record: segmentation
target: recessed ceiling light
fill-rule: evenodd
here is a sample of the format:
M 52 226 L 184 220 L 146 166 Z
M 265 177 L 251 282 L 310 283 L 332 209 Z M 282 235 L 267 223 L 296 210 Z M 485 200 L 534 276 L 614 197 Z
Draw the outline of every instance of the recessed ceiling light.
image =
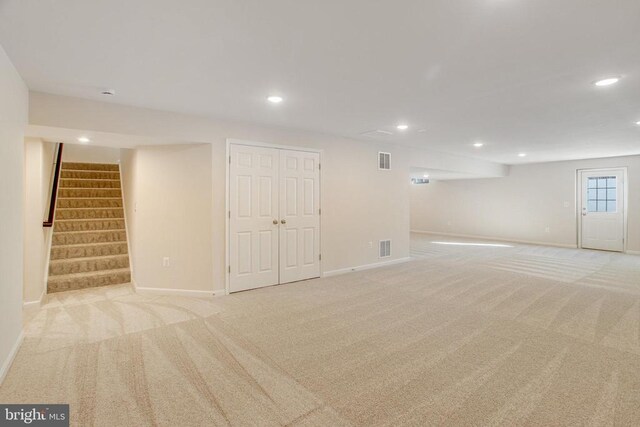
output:
M 398 126 L 397 124 L 397 129 L 400 130 L 406 130 L 410 127 L 406 124 L 399 124 Z
M 472 145 L 477 148 L 483 147 L 484 143 L 481 142 L 477 142 Z
M 267 98 L 268 101 L 275 104 L 281 103 L 284 99 L 281 96 L 273 95 Z
M 528 155 L 525 153 L 520 153 L 519 152 L 518 157 L 525 157 Z
M 637 121 L 635 124 L 640 126 L 640 121 Z
M 77 138 L 78 142 L 83 143 L 89 143 L 91 141 L 90 138 L 89 138 L 85 136 L 82 136 Z
M 621 77 L 611 77 L 599 80 L 594 83 L 597 86 L 609 86 L 619 82 L 620 78 Z

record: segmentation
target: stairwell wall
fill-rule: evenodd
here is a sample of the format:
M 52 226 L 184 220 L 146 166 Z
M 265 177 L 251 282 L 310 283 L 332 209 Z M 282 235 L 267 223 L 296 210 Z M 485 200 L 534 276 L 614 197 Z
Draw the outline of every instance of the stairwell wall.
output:
M 48 244 L 51 234 L 51 228 L 44 228 L 42 224 L 50 201 L 50 188 L 54 157 L 54 144 L 33 138 L 25 138 L 24 181 L 25 226 L 24 231 L 24 282 L 23 299 L 27 306 L 38 305 L 45 291 L 46 285 L 46 266 L 48 255 Z
M 24 151 L 24 133 L 28 118 L 28 89 L 1 46 L 0 47 L 0 183 L 0 277 L 0 383 L 1 383 L 19 347 L 22 337 L 23 275 L 23 239 L 24 209 L 23 205 Z

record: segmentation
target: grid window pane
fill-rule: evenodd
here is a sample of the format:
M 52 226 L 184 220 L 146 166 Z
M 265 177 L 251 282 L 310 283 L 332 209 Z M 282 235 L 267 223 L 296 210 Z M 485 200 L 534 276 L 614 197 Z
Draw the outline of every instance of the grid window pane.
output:
M 592 177 L 588 178 L 587 199 L 587 208 L 588 212 L 600 212 L 604 213 L 609 212 L 616 212 L 617 208 L 617 193 L 616 189 L 617 185 L 617 177 Z

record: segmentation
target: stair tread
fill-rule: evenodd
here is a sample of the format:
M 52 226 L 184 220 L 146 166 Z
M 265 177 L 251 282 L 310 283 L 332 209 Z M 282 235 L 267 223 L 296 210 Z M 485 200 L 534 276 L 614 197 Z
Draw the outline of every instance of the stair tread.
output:
M 109 181 L 118 182 L 120 181 L 119 177 L 118 179 L 114 178 L 78 178 L 62 177 L 64 178 L 60 178 L 60 180 L 79 181 Z
M 130 268 L 121 268 L 123 269 L 100 270 L 88 272 L 76 273 L 61 275 L 49 275 L 49 281 L 55 281 L 71 279 L 79 279 L 88 277 L 92 277 L 106 275 L 126 273 L 130 273 Z
M 55 234 L 70 234 L 77 233 L 75 234 L 88 233 L 109 233 L 121 231 L 127 231 L 123 228 L 121 229 L 116 229 L 96 230 L 90 230 L 70 231 L 54 231 Z
M 56 264 L 71 263 L 81 261 L 89 261 L 105 259 L 114 258 L 128 258 L 130 254 L 126 253 L 124 254 L 106 255 L 90 257 L 85 257 L 67 258 L 51 260 L 50 261 L 51 264 Z
M 79 222 L 98 221 L 124 221 L 124 217 L 117 218 L 107 217 L 99 217 L 97 218 L 83 218 L 61 219 L 56 219 L 55 222 Z
M 97 246 L 116 245 L 120 245 L 125 244 L 126 246 L 127 242 L 125 241 L 113 241 L 112 242 L 108 242 L 86 243 L 69 244 L 61 245 L 57 245 L 53 247 L 58 248 L 73 248 L 90 247 Z

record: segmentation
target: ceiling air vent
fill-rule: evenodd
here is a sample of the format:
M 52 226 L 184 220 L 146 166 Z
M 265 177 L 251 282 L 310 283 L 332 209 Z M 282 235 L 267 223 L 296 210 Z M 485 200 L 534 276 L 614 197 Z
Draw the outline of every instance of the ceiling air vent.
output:
M 390 170 L 390 159 L 391 153 L 379 152 L 378 155 L 378 168 L 381 170 Z
M 382 258 L 390 257 L 391 255 L 391 240 L 381 240 L 383 241 L 379 241 L 379 257 Z
M 393 135 L 393 133 L 385 130 L 376 129 L 376 130 L 367 131 L 360 134 L 360 136 L 370 138 L 386 138 Z

